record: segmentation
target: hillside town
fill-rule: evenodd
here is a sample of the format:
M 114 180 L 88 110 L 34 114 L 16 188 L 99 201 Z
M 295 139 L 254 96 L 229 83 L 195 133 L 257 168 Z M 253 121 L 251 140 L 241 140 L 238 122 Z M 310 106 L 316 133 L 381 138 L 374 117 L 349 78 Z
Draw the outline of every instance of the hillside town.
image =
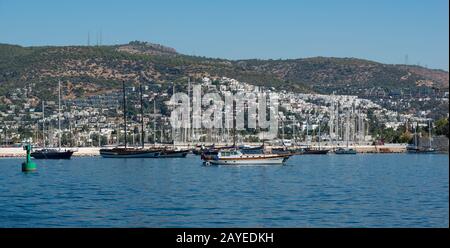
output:
M 188 93 L 193 84 L 201 84 L 202 93 L 217 93 L 222 96 L 227 92 L 240 93 L 265 93 L 275 95 L 279 103 L 277 116 L 279 127 L 277 139 L 270 142 L 302 144 L 321 141 L 341 143 L 345 141 L 357 144 L 372 144 L 376 142 L 385 142 L 378 132 L 380 128 L 395 131 L 402 128 L 411 133 L 417 128 L 427 128 L 429 124 L 429 113 L 420 110 L 416 115 L 397 112 L 393 109 L 388 109 L 370 100 L 350 95 L 332 95 L 295 93 L 284 90 L 278 91 L 271 87 L 257 86 L 226 77 L 218 78 L 203 77 L 201 81 L 178 86 L 169 82 L 165 85 L 154 83 L 142 87 L 142 98 L 144 103 L 143 118 L 140 113 L 139 87 L 134 86 L 126 87 L 128 110 L 128 143 L 135 145 L 141 144 L 141 117 L 144 124 L 144 143 L 188 143 L 192 144 L 209 143 L 224 143 L 229 144 L 233 142 L 233 130 L 225 128 L 216 130 L 172 129 L 170 125 L 170 113 L 176 106 L 170 102 L 170 96 L 180 90 Z M 58 99 L 39 101 L 27 97 L 32 94 L 32 88 L 16 88 L 7 98 L 9 103 L 0 107 L 0 138 L 2 146 L 20 146 L 26 143 L 30 143 L 40 146 L 55 146 L 59 137 L 58 120 L 60 117 L 62 145 L 73 147 L 102 146 L 120 144 L 123 140 L 123 102 L 121 89 L 105 94 L 88 96 L 83 98 L 67 99 L 64 95 L 64 82 L 62 82 L 61 115 L 58 115 Z M 264 140 L 264 131 L 247 129 L 236 134 L 238 142 L 259 142 Z M 408 99 L 392 99 L 389 105 L 407 104 Z M 445 96 L 438 100 L 448 104 L 448 92 Z M 428 97 L 422 101 L 429 101 Z

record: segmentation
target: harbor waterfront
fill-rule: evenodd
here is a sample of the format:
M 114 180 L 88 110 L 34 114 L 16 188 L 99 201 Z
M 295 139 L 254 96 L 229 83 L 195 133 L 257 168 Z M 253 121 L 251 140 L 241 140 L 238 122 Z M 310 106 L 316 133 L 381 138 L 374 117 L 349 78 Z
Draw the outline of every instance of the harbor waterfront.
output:
M 401 153 L 406 152 L 406 144 L 389 144 L 385 145 L 374 146 L 370 145 L 357 145 L 351 147 L 355 148 L 359 153 Z M 65 149 L 76 151 L 73 156 L 83 157 L 88 156 L 100 156 L 99 150 L 102 148 L 96 147 L 80 147 L 78 148 L 67 148 Z M 0 157 L 26 157 L 22 147 L 0 147 Z M 191 144 L 180 144 L 175 146 L 180 149 L 190 149 L 195 146 Z M 327 149 L 331 149 L 336 148 L 332 146 L 322 145 L 321 148 Z M 246 145 L 253 146 L 257 146 L 261 143 L 247 143 Z M 218 146 L 225 146 L 228 144 L 215 144 Z M 319 146 L 312 146 L 312 148 L 319 148 Z M 274 148 L 280 148 L 275 146 Z M 206 144 L 207 146 L 211 144 Z M 151 145 L 147 147 L 152 147 Z
M 108 241 L 129 246 L 133 243 L 177 247 L 288 247 L 313 242 L 317 245 L 328 242 L 360 245 L 365 242 L 385 244 L 391 238 L 416 244 L 440 241 L 449 225 L 450 78 L 449 69 L 449 0 L 381 1 L 281 1 L 269 0 L 257 4 L 253 1 L 111 1 L 22 1 L 0 0 L 0 175 L 0 236 L 5 242 L 29 241 L 49 245 L 77 241 L 82 245 Z
M 36 160 L 39 170 L 29 173 L 22 173 L 20 169 L 23 158 L 0 158 L 0 227 L 236 227 L 431 227 L 449 227 L 449 159 L 447 154 L 404 154 L 359 154 L 351 156 L 334 155 L 306 156 L 293 156 L 282 166 L 202 166 L 199 156 L 189 155 L 185 158 L 163 159 L 107 159 L 99 157 L 74 157 L 70 160 Z

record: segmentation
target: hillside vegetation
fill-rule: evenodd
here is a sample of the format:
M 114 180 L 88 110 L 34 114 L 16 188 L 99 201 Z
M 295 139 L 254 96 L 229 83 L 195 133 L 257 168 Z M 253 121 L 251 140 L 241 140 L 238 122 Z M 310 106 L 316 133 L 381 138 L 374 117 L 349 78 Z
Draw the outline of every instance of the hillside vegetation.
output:
M 71 97 L 75 97 L 118 89 L 122 80 L 128 84 L 147 83 L 166 83 L 170 81 L 181 83 L 187 82 L 187 77 L 198 80 L 205 76 L 216 78 L 225 76 L 249 83 L 302 92 L 349 94 L 366 95 L 368 89 L 400 90 L 412 92 L 426 88 L 448 92 L 449 83 L 448 72 L 416 66 L 396 65 L 388 65 L 366 60 L 351 58 L 334 58 L 320 57 L 285 60 L 235 60 L 217 59 L 179 54 L 175 49 L 155 44 L 135 41 L 125 45 L 104 46 L 24 47 L 14 45 L 0 44 L 0 94 L 6 95 L 15 88 L 28 86 L 33 88 L 37 95 L 55 94 L 54 86 L 57 80 L 63 80 L 70 86 L 66 93 Z

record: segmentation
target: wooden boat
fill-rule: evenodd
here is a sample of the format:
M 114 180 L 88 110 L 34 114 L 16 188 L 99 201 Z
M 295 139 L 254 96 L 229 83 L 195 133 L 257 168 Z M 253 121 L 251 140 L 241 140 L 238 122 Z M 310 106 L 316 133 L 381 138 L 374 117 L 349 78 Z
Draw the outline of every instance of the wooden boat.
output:
M 31 152 L 30 156 L 36 159 L 70 159 L 74 152 L 75 151 L 67 150 L 53 149 L 49 148 L 46 148 Z
M 159 154 L 158 158 L 182 158 L 186 157 L 190 150 L 179 150 L 167 149 L 163 149 Z
M 136 148 L 121 148 L 118 147 L 110 149 L 100 149 L 100 155 L 105 158 L 182 158 L 186 157 L 190 150 L 178 150 L 166 149 L 150 148 L 146 149 Z
M 417 125 L 414 129 L 414 144 L 408 145 L 406 148 L 406 149 L 408 153 L 423 154 L 428 154 L 437 153 L 437 150 L 432 147 L 432 135 L 431 131 L 432 127 L 431 125 L 431 121 L 429 121 L 429 142 L 428 147 L 420 147 L 418 146 L 417 135 Z
M 116 148 L 108 149 L 100 149 L 100 155 L 105 158 L 158 158 L 163 150 L 159 149 L 146 149 L 132 148 L 128 148 L 114 147 Z
M 155 147 L 151 148 L 145 148 L 144 143 L 144 125 L 143 118 L 141 118 L 141 148 L 131 148 L 127 147 L 127 127 L 126 104 L 125 85 L 123 82 L 123 106 L 124 132 L 125 136 L 124 141 L 124 147 L 117 147 L 110 149 L 100 149 L 100 155 L 104 158 L 184 158 L 189 152 L 189 150 L 179 150 L 168 148 L 159 148 Z M 140 86 L 141 110 L 141 116 L 144 115 L 143 111 L 142 86 Z
M 293 154 L 292 151 L 289 150 L 285 148 L 275 148 L 270 151 L 274 154 L 285 155 L 291 155 Z
M 304 155 L 324 155 L 328 154 L 329 150 L 327 149 L 316 149 L 306 148 L 302 148 L 299 150 L 299 154 Z

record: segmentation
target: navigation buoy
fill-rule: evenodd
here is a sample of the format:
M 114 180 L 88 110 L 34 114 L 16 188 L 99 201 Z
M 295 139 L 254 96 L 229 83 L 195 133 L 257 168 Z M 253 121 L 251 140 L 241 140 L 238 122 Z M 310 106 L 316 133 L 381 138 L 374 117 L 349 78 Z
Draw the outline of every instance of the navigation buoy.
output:
M 22 163 L 22 170 L 23 172 L 34 171 L 36 170 L 36 165 L 35 163 L 31 161 L 31 155 L 30 157 L 31 149 L 31 145 L 28 144 L 23 147 L 24 151 L 25 149 L 27 153 L 26 157 L 26 161 Z

